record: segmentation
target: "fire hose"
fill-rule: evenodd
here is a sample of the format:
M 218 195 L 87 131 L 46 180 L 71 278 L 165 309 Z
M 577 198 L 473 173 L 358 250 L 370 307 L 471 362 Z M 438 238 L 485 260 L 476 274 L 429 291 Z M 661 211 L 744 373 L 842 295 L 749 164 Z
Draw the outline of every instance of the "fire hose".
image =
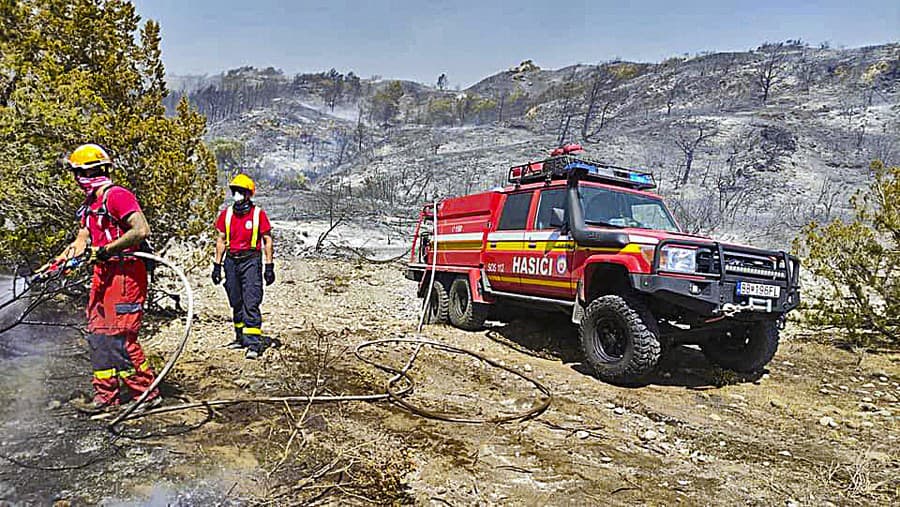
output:
M 135 256 L 161 264 L 172 270 L 180 279 L 187 297 L 187 308 L 184 330 L 174 351 L 151 385 L 131 404 L 121 412 L 101 414 L 92 418 L 98 420 L 113 419 L 106 424 L 106 428 L 117 438 L 122 435 L 118 428 L 122 423 L 146 417 L 194 409 L 204 409 L 248 403 L 279 404 L 290 403 L 319 403 L 392 401 L 412 413 L 427 418 L 449 422 L 471 424 L 500 423 L 528 420 L 540 416 L 549 406 L 553 397 L 551 391 L 539 382 L 507 366 L 476 352 L 420 337 L 413 338 L 389 338 L 362 342 L 355 347 L 354 354 L 362 362 L 392 375 L 385 383 L 384 393 L 352 395 L 295 395 L 206 400 L 161 407 L 149 410 L 140 410 L 150 393 L 162 384 L 184 352 L 190 337 L 194 315 L 194 305 L 193 292 L 186 276 L 181 269 L 169 260 L 159 256 L 143 252 L 134 252 Z M 485 418 L 471 418 L 427 409 L 413 404 L 407 398 L 415 389 L 415 381 L 409 373 L 421 351 L 426 346 L 440 351 L 469 356 L 523 380 L 544 396 L 528 410 Z M 396 368 L 373 360 L 363 355 L 365 349 L 388 344 L 412 344 L 417 346 L 402 368 Z M 432 270 L 416 333 L 421 333 L 428 311 L 436 274 L 437 260 L 437 206 L 435 203 Z M 88 466 L 100 460 L 92 460 L 76 467 L 30 467 L 46 470 L 66 470 Z M 50 277 L 60 279 L 68 273 L 61 271 Z M 67 269 L 74 271 L 80 263 L 73 262 Z M 0 456 L 20 465 L 26 465 L 9 457 Z M 26 311 L 30 312 L 38 304 L 33 302 Z M 62 287 L 66 287 L 68 282 L 62 282 Z M 21 316 L 18 323 L 24 323 Z M 5 302 L 0 309 L 7 307 Z
M 325 403 L 359 401 L 369 402 L 382 401 L 393 401 L 412 413 L 428 418 L 449 422 L 475 424 L 523 421 L 539 416 L 549 407 L 552 397 L 550 390 L 539 382 L 513 369 L 473 351 L 426 339 L 389 338 L 362 342 L 355 348 L 354 353 L 358 360 L 393 375 L 386 381 L 384 393 L 364 395 L 298 395 L 207 400 L 157 408 L 141 412 L 135 412 L 147 395 L 146 391 L 129 410 L 118 415 L 109 425 L 112 430 L 120 422 L 149 416 L 191 409 L 216 407 L 246 403 L 265 403 L 272 404 L 295 403 Z M 409 372 L 422 349 L 426 346 L 447 352 L 470 356 L 528 382 L 545 397 L 536 404 L 523 412 L 487 418 L 470 418 L 424 409 L 413 404 L 405 398 L 415 389 L 415 383 Z M 363 349 L 390 343 L 406 343 L 417 345 L 403 368 L 397 369 L 366 358 L 362 353 Z M 184 335 L 176 351 L 147 392 L 158 385 L 171 369 L 183 350 L 190 332 L 193 305 L 189 284 L 179 269 L 163 259 L 155 258 L 177 272 L 188 294 L 188 315 Z M 421 333 L 429 307 L 430 300 L 436 275 L 438 234 L 437 219 L 437 202 L 433 204 L 434 228 L 432 247 L 432 266 L 430 280 L 416 332 Z

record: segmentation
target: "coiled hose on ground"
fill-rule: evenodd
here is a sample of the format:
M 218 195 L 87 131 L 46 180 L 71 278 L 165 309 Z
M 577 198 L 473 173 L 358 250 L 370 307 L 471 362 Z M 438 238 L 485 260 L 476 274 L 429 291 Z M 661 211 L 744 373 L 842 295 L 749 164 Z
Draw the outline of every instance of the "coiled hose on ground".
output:
M 295 403 L 326 403 L 356 401 L 372 402 L 379 401 L 393 401 L 413 413 L 423 417 L 450 422 L 476 424 L 521 421 L 537 417 L 549 407 L 552 397 L 550 390 L 537 381 L 511 368 L 490 359 L 479 353 L 431 340 L 421 339 L 393 338 L 361 342 L 353 352 L 360 361 L 393 375 L 385 383 L 385 392 L 381 394 L 324 396 L 320 395 L 300 395 L 207 400 L 163 407 L 145 411 L 138 411 L 139 406 L 145 401 L 149 393 L 160 384 L 174 366 L 184 349 L 190 334 L 193 316 L 193 297 L 189 282 L 181 270 L 165 259 L 151 254 L 137 253 L 139 257 L 155 261 L 165 265 L 176 272 L 184 285 L 188 301 L 188 311 L 183 337 L 176 350 L 149 389 L 125 411 L 119 414 L 107 425 L 112 431 L 121 422 L 149 416 L 197 408 L 208 408 L 246 403 L 267 403 L 272 404 Z M 415 389 L 415 383 L 409 372 L 422 349 L 427 346 L 447 352 L 470 356 L 522 379 L 534 386 L 544 397 L 532 407 L 519 413 L 481 419 L 469 418 L 428 410 L 414 405 L 405 398 Z M 360 351 L 370 347 L 390 343 L 407 343 L 417 345 L 403 368 L 399 370 L 364 357 Z M 436 274 L 438 234 L 437 219 L 437 201 L 433 205 L 433 220 L 432 265 L 429 286 L 424 300 L 417 331 L 421 333 L 429 306 Z

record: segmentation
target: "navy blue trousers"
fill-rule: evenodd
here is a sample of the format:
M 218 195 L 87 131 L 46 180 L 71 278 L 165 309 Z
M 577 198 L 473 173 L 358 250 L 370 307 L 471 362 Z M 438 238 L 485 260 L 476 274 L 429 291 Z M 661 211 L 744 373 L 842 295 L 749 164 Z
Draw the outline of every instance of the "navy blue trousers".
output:
M 262 319 L 260 308 L 263 297 L 262 256 L 259 251 L 248 256 L 239 258 L 228 255 L 224 258 L 225 287 L 232 310 L 236 336 L 243 346 L 259 351 Z

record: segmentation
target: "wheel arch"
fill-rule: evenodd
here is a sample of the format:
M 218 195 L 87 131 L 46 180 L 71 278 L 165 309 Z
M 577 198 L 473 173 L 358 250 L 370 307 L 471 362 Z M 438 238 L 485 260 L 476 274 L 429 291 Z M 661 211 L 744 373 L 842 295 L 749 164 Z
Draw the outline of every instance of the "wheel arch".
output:
M 623 263 L 609 262 L 594 262 L 586 266 L 584 270 L 581 296 L 586 304 L 601 296 L 608 295 L 629 295 L 633 289 L 627 266 Z

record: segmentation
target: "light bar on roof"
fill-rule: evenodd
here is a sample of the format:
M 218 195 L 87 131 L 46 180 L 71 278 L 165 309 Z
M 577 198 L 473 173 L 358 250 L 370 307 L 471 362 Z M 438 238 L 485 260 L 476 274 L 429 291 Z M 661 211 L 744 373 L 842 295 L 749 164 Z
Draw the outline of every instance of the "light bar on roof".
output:
M 574 172 L 580 171 L 585 179 L 603 182 L 625 187 L 643 190 L 655 188 L 656 186 L 652 173 L 584 160 L 572 156 L 564 155 L 537 162 L 512 167 L 509 171 L 509 182 L 513 184 L 520 184 L 567 177 Z

